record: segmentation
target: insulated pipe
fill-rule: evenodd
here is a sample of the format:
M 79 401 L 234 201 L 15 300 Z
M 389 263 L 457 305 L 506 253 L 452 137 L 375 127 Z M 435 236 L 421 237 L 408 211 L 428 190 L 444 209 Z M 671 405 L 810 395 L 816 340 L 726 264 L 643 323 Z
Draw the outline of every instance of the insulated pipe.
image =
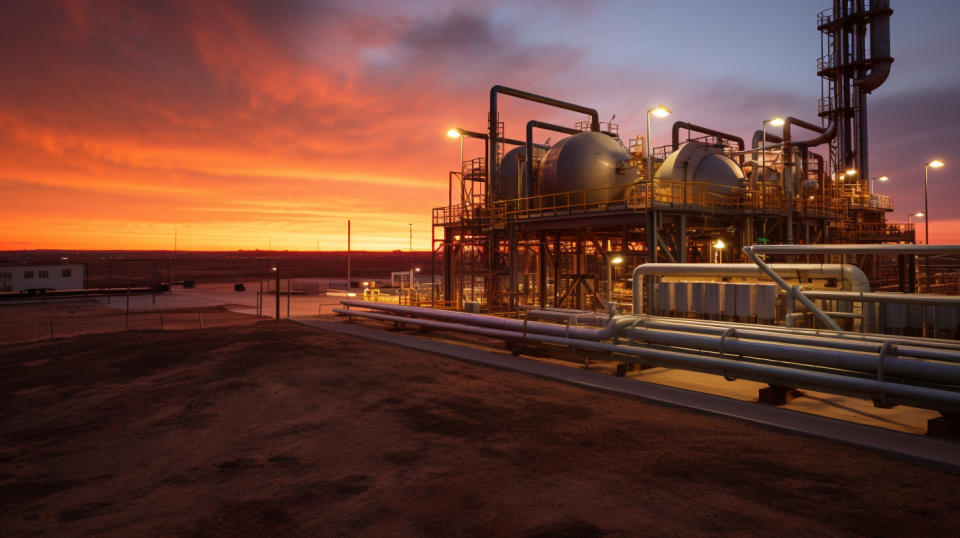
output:
M 632 327 L 624 330 L 624 335 L 655 344 L 721 352 L 727 354 L 738 355 L 874 374 L 878 368 L 878 350 L 872 353 L 812 346 L 808 344 L 798 345 L 776 342 L 755 341 L 743 338 L 735 331 L 715 336 L 693 334 L 682 332 Z M 893 376 L 956 385 L 960 385 L 960 368 L 956 365 L 887 356 L 884 360 L 883 371 Z
M 738 136 L 682 121 L 673 122 L 672 131 L 672 150 L 677 151 L 680 145 L 679 134 L 681 129 L 685 129 L 699 133 L 717 137 L 721 139 L 730 140 L 736 142 L 740 151 L 745 149 L 744 139 Z
M 790 330 L 782 327 L 769 327 L 753 325 L 725 323 L 719 324 L 706 324 L 680 323 L 668 321 L 673 318 L 652 318 L 648 317 L 636 323 L 636 327 L 721 336 L 733 328 L 737 337 L 747 339 L 798 345 L 828 347 L 878 354 L 883 345 L 889 343 L 896 346 L 897 356 L 936 360 L 944 362 L 960 363 L 960 348 L 955 342 L 926 340 L 920 341 L 906 337 L 888 337 L 880 335 L 862 335 L 863 338 L 849 338 L 850 333 L 839 333 L 815 334 L 803 329 Z M 698 320 L 676 320 L 685 322 Z
M 642 289 L 643 279 L 646 275 L 669 276 L 689 276 L 722 277 L 726 276 L 759 277 L 763 275 L 763 270 L 756 265 L 747 263 L 735 264 L 684 263 L 680 264 L 650 263 L 637 266 L 633 272 L 633 314 L 641 314 L 643 310 Z M 862 292 L 869 291 L 869 281 L 865 274 L 858 267 L 848 264 L 773 264 L 774 270 L 795 279 L 810 277 L 842 279 L 848 283 L 852 291 Z
M 891 397 L 899 402 L 944 412 L 960 412 L 960 394 L 949 391 L 870 379 L 769 365 L 648 348 L 641 348 L 594 341 L 580 340 L 534 333 L 525 333 L 369 312 L 334 308 L 334 313 L 397 323 L 407 323 L 430 328 L 476 334 L 506 340 L 523 340 L 561 345 L 575 348 L 629 356 L 633 361 L 728 376 L 734 376 L 771 384 L 831 392 L 849 393 L 873 399 Z
M 806 328 L 795 328 L 779 326 L 762 325 L 699 319 L 690 319 L 655 316 L 644 316 L 644 326 L 656 327 L 664 323 L 681 323 L 692 327 L 687 329 L 693 332 L 709 331 L 717 328 L 726 329 L 730 327 L 767 333 L 778 335 L 782 334 L 832 338 L 851 342 L 855 341 L 885 343 L 890 341 L 896 344 L 906 344 L 945 350 L 951 350 L 960 352 L 960 342 L 953 340 L 937 339 L 929 337 L 915 337 L 899 335 L 886 335 L 871 333 L 860 333 L 840 332 L 822 329 Z
M 536 128 L 544 129 L 571 135 L 580 134 L 579 130 L 559 125 L 534 120 L 530 120 L 526 126 L 526 140 L 525 144 L 526 150 L 526 161 L 527 181 L 532 183 L 534 178 L 533 173 L 533 129 Z M 532 187 L 528 192 L 533 193 Z
M 494 85 L 490 91 L 490 107 L 488 121 L 488 146 L 487 150 L 488 184 L 488 192 L 499 189 L 499 170 L 497 160 L 497 145 L 499 141 L 498 124 L 498 95 L 502 94 L 543 104 L 589 115 L 591 119 L 591 131 L 600 131 L 598 110 L 566 102 L 520 90 L 499 85 Z
M 604 340 L 612 338 L 624 327 L 633 322 L 633 316 L 613 316 L 603 329 L 595 329 L 573 326 L 564 326 L 551 323 L 533 322 L 522 320 L 428 308 L 407 306 L 351 300 L 345 300 L 340 303 L 348 306 L 359 307 L 399 314 L 421 316 L 443 321 L 472 324 L 496 329 L 532 333 L 538 333 L 589 340 Z

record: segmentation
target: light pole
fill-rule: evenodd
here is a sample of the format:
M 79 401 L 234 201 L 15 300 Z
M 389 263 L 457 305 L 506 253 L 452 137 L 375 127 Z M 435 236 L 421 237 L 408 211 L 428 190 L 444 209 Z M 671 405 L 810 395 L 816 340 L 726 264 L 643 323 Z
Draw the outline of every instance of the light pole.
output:
M 410 288 L 413 289 L 414 273 L 414 261 L 412 241 L 412 223 L 409 223 L 409 241 L 410 263 L 410 276 L 409 280 Z
M 876 193 L 875 188 L 875 181 L 885 182 L 889 180 L 889 176 L 881 176 L 877 178 L 871 178 L 871 194 L 875 194 Z
M 943 167 L 944 163 L 939 160 L 935 159 L 924 164 L 924 208 L 925 230 L 925 243 L 929 245 L 929 219 L 928 196 L 928 170 L 930 167 L 937 168 Z
M 655 116 L 658 118 L 664 118 L 668 116 L 672 113 L 667 107 L 661 104 L 647 110 L 646 119 L 646 170 L 647 180 L 650 186 L 649 198 L 652 203 L 653 191 L 652 162 L 652 148 L 650 136 L 651 126 L 651 115 Z
M 724 241 L 722 239 L 718 239 L 711 245 L 717 254 L 716 259 L 717 259 L 716 263 L 722 263 L 722 256 L 723 250 L 726 246 Z
M 461 178 L 461 184 L 463 181 L 462 173 L 463 165 L 463 134 L 461 129 L 457 128 L 452 128 L 447 132 L 447 136 L 451 138 L 458 138 L 460 147 L 458 170 Z M 452 179 L 449 184 L 448 207 L 452 205 Z
M 917 213 L 909 214 L 907 216 L 907 225 L 911 224 L 911 217 L 923 217 L 925 213 L 921 212 L 915 212 Z
M 775 126 L 782 126 L 786 121 L 782 118 L 778 116 L 771 119 L 765 120 L 762 123 L 761 156 L 761 169 L 758 177 L 760 185 L 762 226 L 761 227 L 761 236 L 766 243 L 766 216 L 765 195 L 766 187 L 765 183 L 766 169 L 765 155 L 766 143 L 766 127 L 768 123 Z
M 612 258 L 609 254 L 607 257 L 607 273 L 608 291 L 607 298 L 609 303 L 613 302 L 612 293 L 613 295 L 613 283 L 612 270 L 614 265 L 620 265 L 624 261 L 621 256 L 613 255 Z

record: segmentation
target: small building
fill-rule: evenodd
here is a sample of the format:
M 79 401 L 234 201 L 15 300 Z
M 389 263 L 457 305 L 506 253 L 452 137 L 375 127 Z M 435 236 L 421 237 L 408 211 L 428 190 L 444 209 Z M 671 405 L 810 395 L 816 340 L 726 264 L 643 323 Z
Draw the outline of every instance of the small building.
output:
M 391 272 L 391 286 L 398 288 L 407 288 L 411 287 L 411 276 L 413 276 L 414 285 L 417 286 L 421 285 L 430 281 L 430 276 L 422 274 L 419 268 L 417 268 L 413 271 L 399 271 Z
M 58 264 L 56 265 L 5 266 L 0 266 L 0 291 L 12 291 L 16 292 L 34 290 L 60 290 L 67 289 L 72 290 L 83 289 L 85 281 L 84 274 L 84 264 Z

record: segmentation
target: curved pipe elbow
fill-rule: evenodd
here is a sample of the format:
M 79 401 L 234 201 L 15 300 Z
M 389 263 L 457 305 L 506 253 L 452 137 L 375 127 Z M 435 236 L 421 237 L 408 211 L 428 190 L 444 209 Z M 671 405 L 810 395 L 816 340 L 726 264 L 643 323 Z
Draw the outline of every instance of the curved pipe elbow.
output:
M 869 73 L 862 79 L 855 81 L 864 92 L 870 93 L 884 83 L 887 78 L 888 78 L 893 60 L 892 58 L 885 58 L 872 60 L 873 64 Z

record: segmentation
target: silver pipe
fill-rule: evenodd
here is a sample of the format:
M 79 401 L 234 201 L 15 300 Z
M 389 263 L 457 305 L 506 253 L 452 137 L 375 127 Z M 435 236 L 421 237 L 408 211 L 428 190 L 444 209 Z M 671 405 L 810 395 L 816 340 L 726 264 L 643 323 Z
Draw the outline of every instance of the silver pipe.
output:
M 938 306 L 960 307 L 960 296 L 954 296 L 934 294 L 910 294 L 875 292 L 856 292 L 809 290 L 801 290 L 804 295 L 814 299 L 828 299 L 858 302 L 869 302 L 903 304 L 910 304 Z
M 600 329 L 588 328 L 580 326 L 565 326 L 556 324 L 505 318 L 500 317 L 419 307 L 406 306 L 351 300 L 344 300 L 340 303 L 344 305 L 401 314 L 421 316 L 437 320 L 469 324 L 503 330 L 522 332 L 546 334 L 588 340 L 606 340 L 614 337 L 618 331 L 633 321 L 633 316 L 625 315 L 611 317 L 606 326 Z
M 767 342 L 744 339 L 733 330 L 733 335 L 708 336 L 681 332 L 658 330 L 637 327 L 624 329 L 624 335 L 655 344 L 715 351 L 725 354 L 739 355 L 875 374 L 878 370 L 878 355 L 855 351 L 792 344 L 781 342 Z M 883 362 L 883 370 L 893 376 L 956 385 L 960 385 L 960 368 L 956 365 L 906 359 L 888 355 Z
M 808 245 L 750 245 L 743 248 L 758 254 L 883 254 L 909 254 L 926 255 L 960 253 L 960 245 L 937 245 L 891 244 L 887 245 L 875 244 L 822 244 Z
M 667 330 L 642 327 L 629 329 L 628 335 L 657 344 L 710 350 L 813 365 L 871 373 L 877 371 L 877 355 L 882 347 L 875 345 L 864 350 L 845 349 L 822 339 L 806 338 L 789 342 L 767 336 L 759 341 L 748 336 L 749 332 L 726 328 L 722 334 L 696 334 L 675 328 Z M 509 319 L 482 315 L 379 303 L 343 300 L 342 305 L 357 306 L 396 313 L 420 316 L 432 319 L 527 333 L 549 334 L 555 336 L 601 340 L 614 337 L 628 324 L 635 326 L 644 323 L 642 319 L 631 316 L 619 316 L 611 320 L 605 329 L 591 329 Z M 939 364 L 892 357 L 885 360 L 887 371 L 897 376 L 960 384 L 960 369 L 948 364 Z M 941 354 L 944 358 L 955 363 L 960 360 L 956 353 Z M 738 336 L 727 338 L 731 331 Z M 894 353 L 899 353 L 895 346 Z
M 780 339 L 791 336 L 821 339 L 828 338 L 851 345 L 856 342 L 875 343 L 879 345 L 889 342 L 900 345 L 904 344 L 919 346 L 926 348 L 960 352 L 960 343 L 954 340 L 937 339 L 926 337 L 897 336 L 888 335 L 838 332 L 821 329 L 795 328 L 708 320 L 650 316 L 645 316 L 640 323 L 643 326 L 712 334 L 720 334 L 729 327 L 735 327 L 739 333 L 746 331 L 752 335 L 767 334 Z M 759 336 L 751 336 L 759 340 Z
M 594 340 L 604 340 L 616 337 L 620 329 L 629 325 L 636 325 L 646 329 L 680 332 L 690 334 L 692 343 L 689 347 L 705 347 L 701 341 L 697 341 L 694 332 L 718 337 L 733 326 L 739 338 L 789 345 L 816 347 L 827 347 L 853 352 L 878 353 L 882 345 L 888 342 L 896 344 L 896 354 L 906 356 L 950 362 L 960 362 L 960 346 L 956 346 L 951 350 L 939 350 L 922 347 L 903 345 L 903 338 L 889 338 L 874 342 L 850 341 L 839 337 L 825 338 L 820 334 L 806 335 L 770 331 L 764 326 L 724 323 L 718 326 L 695 330 L 690 322 L 695 320 L 660 321 L 645 317 L 629 316 L 617 316 L 607 320 L 606 328 L 598 329 L 519 320 L 467 313 L 446 311 L 428 308 L 349 300 L 342 300 L 341 304 L 403 314 L 416 315 L 432 319 L 489 327 L 499 329 L 565 336 Z M 777 353 L 772 353 L 768 358 L 779 359 L 782 355 L 782 349 Z M 917 343 L 921 345 L 927 344 L 928 338 Z M 567 318 L 570 322 L 576 318 Z
M 574 314 L 544 310 L 531 309 L 527 311 L 526 319 L 531 320 L 545 320 L 557 322 L 568 322 L 580 324 L 587 324 L 597 326 L 602 326 L 609 322 L 610 317 L 598 314 L 594 312 L 578 314 Z
M 335 313 L 397 323 L 406 323 L 442 330 L 450 330 L 509 340 L 524 340 L 562 345 L 580 349 L 619 354 L 638 359 L 632 362 L 642 362 L 727 376 L 735 376 L 767 383 L 830 392 L 852 393 L 871 399 L 894 397 L 898 402 L 945 412 L 960 412 L 960 393 L 937 389 L 841 375 L 782 367 L 647 348 L 639 348 L 601 342 L 581 340 L 535 333 L 520 333 L 513 331 L 480 327 L 371 312 L 334 308 Z

